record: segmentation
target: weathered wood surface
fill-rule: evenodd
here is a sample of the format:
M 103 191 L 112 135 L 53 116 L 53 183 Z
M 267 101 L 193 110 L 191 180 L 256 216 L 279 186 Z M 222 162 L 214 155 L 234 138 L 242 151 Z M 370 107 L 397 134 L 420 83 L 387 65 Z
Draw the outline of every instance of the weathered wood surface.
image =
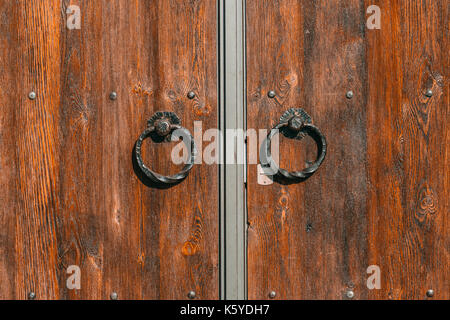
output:
M 0 299 L 25 299 L 30 291 L 35 291 L 38 299 L 109 299 L 111 292 L 117 292 L 119 299 L 185 299 L 189 290 L 195 290 L 199 299 L 218 299 L 218 195 L 217 168 L 213 166 L 195 166 L 187 180 L 172 189 L 162 190 L 151 189 L 140 183 L 133 170 L 131 157 L 134 144 L 154 112 L 164 110 L 177 112 L 188 129 L 193 130 L 194 121 L 203 121 L 203 129 L 217 127 L 216 2 L 207 0 L 189 1 L 176 0 L 104 1 L 18 1 L 0 0 L 0 185 Z M 145 158 L 156 171 L 173 174 L 177 169 L 170 161 L 171 144 L 158 147 L 149 143 L 145 147 Z M 67 30 L 66 25 L 66 7 L 72 4 L 80 5 L 82 21 L 81 30 Z M 66 268 L 77 264 L 81 269 L 81 290 L 68 290 L 66 286 Z M 191 101 L 185 96 L 193 89 L 199 97 Z M 32 90 L 37 92 L 37 100 L 31 101 L 27 97 Z M 110 101 L 109 93 L 117 90 L 118 100 Z
M 247 0 L 247 54 L 248 128 L 269 128 L 275 125 L 283 112 L 291 107 L 304 107 L 330 142 L 327 159 L 316 175 L 302 184 L 258 186 L 256 166 L 249 165 L 248 193 L 249 229 L 248 259 L 249 299 L 267 299 L 270 291 L 277 291 L 277 299 L 346 299 L 345 293 L 350 289 L 355 292 L 355 299 L 427 299 L 426 290 L 433 289 L 437 299 L 450 299 L 448 214 L 449 208 L 449 83 L 448 2 L 443 0 L 390 0 L 386 1 L 334 0 L 323 1 L 299 0 L 268 1 Z M 290 169 L 301 169 L 307 160 L 314 160 L 315 145 L 281 138 L 281 166 Z M 381 30 L 366 30 L 366 7 L 378 4 L 382 13 Z M 381 269 L 381 290 L 369 290 L 366 285 L 369 265 L 378 265 Z M 267 97 L 268 90 L 275 90 L 278 96 L 273 100 Z M 351 89 L 355 95 L 353 99 L 347 99 L 345 93 Z M 425 96 L 426 89 L 433 89 L 434 95 L 430 98 Z

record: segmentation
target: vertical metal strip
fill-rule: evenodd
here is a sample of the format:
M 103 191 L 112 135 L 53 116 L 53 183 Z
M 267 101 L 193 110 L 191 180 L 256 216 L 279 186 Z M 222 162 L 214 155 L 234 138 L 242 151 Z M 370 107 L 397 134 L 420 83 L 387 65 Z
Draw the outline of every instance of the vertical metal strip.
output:
M 223 143 L 220 149 L 222 164 L 229 156 L 232 151 L 234 159 L 244 159 L 243 163 L 221 165 L 220 171 L 221 191 L 220 198 L 221 226 L 221 298 L 227 300 L 241 300 L 247 298 L 247 277 L 246 258 L 247 250 L 246 227 L 246 190 L 245 186 L 246 170 L 246 150 L 244 141 L 237 143 L 226 140 L 226 129 L 241 130 L 246 130 L 245 47 L 245 0 L 219 0 L 219 81 L 220 85 L 219 102 L 220 122 L 219 126 L 224 136 Z

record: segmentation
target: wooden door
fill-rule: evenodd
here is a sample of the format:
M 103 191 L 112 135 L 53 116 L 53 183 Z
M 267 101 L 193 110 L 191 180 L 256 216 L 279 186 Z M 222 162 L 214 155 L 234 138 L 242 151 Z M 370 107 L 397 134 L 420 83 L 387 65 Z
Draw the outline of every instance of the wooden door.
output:
M 150 0 L 131 1 L 123 0 L 81 1 L 40 0 L 18 1 L 0 0 L 0 133 L 0 299 L 26 299 L 33 292 L 36 299 L 145 299 L 186 299 L 189 291 L 194 291 L 198 299 L 218 299 L 218 186 L 216 166 L 195 166 L 184 182 L 170 189 L 153 189 L 141 183 L 133 167 L 132 156 L 134 144 L 147 125 L 147 120 L 157 111 L 173 111 L 180 117 L 184 126 L 192 132 L 195 121 L 202 121 L 204 130 L 217 127 L 217 32 L 216 1 Z M 144 159 L 154 170 L 165 174 L 174 173 L 180 168 L 172 164 L 170 157 L 172 144 L 156 144 L 145 140 Z M 78 266 L 81 271 L 81 290 L 68 290 L 67 283 L 69 266 Z M 76 12 L 78 6 L 81 24 L 79 29 L 75 20 L 68 21 Z M 195 92 L 195 99 L 187 98 L 189 91 Z
M 307 112 L 328 140 L 328 153 L 325 161 L 315 175 L 302 183 L 289 185 L 278 184 L 258 185 L 256 165 L 248 165 L 248 290 L 250 299 L 274 298 L 281 299 L 401 299 L 450 298 L 448 217 L 449 207 L 449 83 L 448 2 L 443 0 L 329 0 L 325 1 L 299 0 L 268 1 L 248 0 L 246 13 L 247 31 L 247 122 L 249 128 L 272 128 L 287 109 L 301 107 Z M 280 167 L 290 170 L 302 169 L 315 158 L 316 146 L 312 140 L 295 141 L 280 136 Z M 380 29 L 368 29 L 365 22 L 373 15 L 365 13 L 371 5 L 379 6 L 381 14 Z M 381 288 L 370 290 L 367 285 L 369 266 L 380 267 Z M 268 91 L 275 91 L 275 98 L 268 97 Z

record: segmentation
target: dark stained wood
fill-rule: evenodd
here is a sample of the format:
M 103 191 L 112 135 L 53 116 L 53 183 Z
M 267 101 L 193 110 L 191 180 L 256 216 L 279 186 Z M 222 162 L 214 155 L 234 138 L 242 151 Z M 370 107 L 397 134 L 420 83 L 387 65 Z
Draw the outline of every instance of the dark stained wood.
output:
M 352 288 L 356 299 L 425 299 L 427 289 L 434 289 L 436 298 L 449 299 L 448 213 L 449 174 L 448 147 L 449 143 L 448 40 L 445 34 L 448 23 L 448 7 L 445 1 L 420 0 L 384 1 L 314 1 L 304 0 L 262 1 L 248 0 L 247 5 L 247 48 L 248 128 L 264 129 L 274 126 L 283 112 L 291 107 L 303 107 L 326 136 L 329 144 L 327 159 L 316 175 L 302 184 L 261 186 L 257 184 L 257 170 L 255 165 L 248 165 L 248 286 L 250 299 L 267 299 L 271 290 L 277 291 L 277 299 L 346 299 L 345 293 Z M 314 160 L 315 146 L 309 141 L 290 141 L 281 137 L 281 167 L 293 170 L 303 168 L 308 160 Z M 382 12 L 381 30 L 366 30 L 366 7 L 378 3 Z M 382 275 L 381 290 L 368 290 L 366 269 L 371 265 L 380 265 Z M 278 95 L 274 100 L 267 97 L 268 90 L 275 90 Z M 433 88 L 434 96 L 428 99 L 424 94 L 427 88 Z M 356 96 L 350 100 L 345 97 L 348 90 L 352 90 Z
M 147 119 L 157 111 L 165 110 L 177 112 L 184 124 L 193 133 L 194 121 L 202 121 L 204 130 L 217 127 L 216 1 L 165 1 L 79 1 L 82 18 L 81 30 L 67 30 L 65 9 L 72 1 L 0 1 L 0 161 L 2 190 L 0 196 L 3 203 L 0 212 L 0 299 L 25 299 L 29 291 L 35 291 L 38 299 L 109 299 L 111 292 L 117 292 L 119 299 L 185 299 L 189 290 L 195 290 L 199 299 L 218 299 L 218 195 L 217 168 L 213 166 L 195 166 L 190 175 L 182 184 L 167 190 L 150 189 L 141 183 L 134 173 L 131 158 L 134 143 L 145 128 Z M 147 142 L 144 151 L 144 158 L 156 170 L 162 173 L 173 173 L 179 168 L 171 163 L 170 154 L 173 144 L 157 145 Z M 81 290 L 71 291 L 66 288 L 66 268 L 71 265 L 79 265 L 82 272 Z M 190 90 L 196 91 L 198 98 L 191 102 L 186 96 Z M 37 99 L 33 102 L 26 97 L 31 90 L 37 91 Z M 108 96 L 112 90 L 118 92 L 118 99 L 112 102 Z

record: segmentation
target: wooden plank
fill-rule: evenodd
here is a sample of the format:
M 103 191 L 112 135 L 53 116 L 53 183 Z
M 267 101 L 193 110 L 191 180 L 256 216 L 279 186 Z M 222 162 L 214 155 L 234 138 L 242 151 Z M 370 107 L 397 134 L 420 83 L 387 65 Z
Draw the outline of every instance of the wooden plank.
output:
M 449 7 L 447 1 L 417 0 L 376 1 L 369 4 L 378 4 L 382 12 L 381 30 L 367 32 L 368 112 L 367 119 L 369 192 L 368 205 L 369 263 L 381 265 L 383 290 L 371 291 L 369 297 L 382 299 L 425 299 L 427 290 L 433 289 L 437 299 L 450 299 L 449 278 L 449 199 L 449 90 L 448 29 Z M 433 95 L 430 99 L 424 93 L 429 89 L 433 89 Z
M 67 30 L 65 10 L 71 1 L 36 1 L 15 5 L 0 1 L 7 17 L 2 20 L 2 41 L 6 58 L 2 59 L 2 79 L 14 89 L 1 97 L 1 133 L 7 143 L 1 147 L 2 179 L 8 187 L 1 194 L 15 210 L 2 211 L 0 222 L 9 231 L 2 231 L 2 250 L 8 255 L 0 261 L 1 282 L 0 297 L 24 299 L 29 291 L 35 291 L 38 299 L 109 299 L 111 292 L 117 292 L 119 299 L 185 299 L 188 292 L 194 290 L 199 298 L 213 299 L 218 297 L 218 196 L 217 168 L 213 166 L 196 166 L 187 180 L 172 189 L 162 190 L 150 189 L 141 183 L 134 172 L 131 159 L 134 143 L 145 128 L 147 119 L 160 110 L 174 111 L 180 116 L 185 126 L 193 132 L 194 121 L 202 121 L 204 130 L 217 126 L 216 3 L 211 1 L 124 1 L 80 2 L 82 21 L 81 30 Z M 144 158 L 157 171 L 167 174 L 180 170 L 170 160 L 172 144 L 156 145 L 149 142 L 144 145 Z M 66 288 L 66 267 L 77 264 L 81 269 L 81 291 L 71 291 Z M 27 100 L 29 90 L 35 90 L 39 97 L 34 101 Z M 198 98 L 192 101 L 186 97 L 189 90 L 195 90 Z M 108 98 L 111 91 L 118 92 L 118 99 L 113 101 Z M 13 243 L 14 251 L 8 244 Z
M 8 152 L 15 157 L 1 169 L 9 176 L 10 195 L 14 195 L 14 203 L 8 211 L 4 213 L 4 219 L 8 220 L 8 227 L 15 232 L 8 236 L 8 242 L 2 243 L 2 247 L 13 241 L 14 256 L 8 257 L 8 263 L 14 266 L 15 271 L 11 273 L 2 273 L 2 279 L 14 286 L 14 290 L 3 294 L 6 298 L 16 298 L 25 299 L 29 292 L 35 292 L 40 298 L 45 299 L 59 296 L 57 229 L 58 211 L 61 203 L 58 189 L 59 173 L 62 168 L 59 158 L 60 154 L 58 148 L 61 138 L 58 123 L 61 117 L 59 94 L 61 69 L 58 59 L 60 51 L 59 43 L 60 35 L 59 29 L 60 11 L 44 7 L 42 2 L 16 2 L 6 7 L 2 0 L 3 14 L 8 20 L 3 25 L 8 31 L 4 42 L 10 65 L 1 65 L 6 68 L 4 75 L 7 85 L 14 88 L 6 101 L 2 101 L 2 114 L 10 115 L 3 134 L 8 137 L 10 143 L 3 147 L 2 155 Z M 35 101 L 27 98 L 30 91 L 38 93 Z
M 19 169 L 16 165 L 16 145 L 14 133 L 16 129 L 14 123 L 15 116 L 13 110 L 16 104 L 15 98 L 17 94 L 18 88 L 14 80 L 9 78 L 14 71 L 14 66 L 17 66 L 16 59 L 14 55 L 14 46 L 9 45 L 14 43 L 16 35 L 13 30 L 12 26 L 17 17 L 11 1 L 0 1 L 0 82 L 1 80 L 0 90 L 0 169 L 2 173 L 0 176 L 0 183 L 2 187 L 0 194 L 0 200 L 2 204 L 0 210 L 0 299 L 4 300 L 17 295 L 15 280 L 17 275 L 16 266 L 16 253 L 15 246 L 16 224 L 17 199 L 15 182 Z M 9 112 L 3 112 L 7 107 Z
M 327 137 L 329 143 L 328 158 L 315 176 L 301 184 L 258 186 L 256 166 L 249 165 L 248 197 L 249 235 L 248 257 L 249 271 L 249 299 L 267 299 L 270 291 L 276 291 L 278 299 L 346 299 L 346 292 L 353 290 L 357 299 L 424 298 L 428 287 L 434 287 L 440 298 L 448 297 L 448 238 L 446 234 L 448 203 L 445 196 L 448 192 L 448 175 L 444 169 L 448 164 L 447 148 L 448 96 L 447 84 L 443 80 L 449 64 L 442 58 L 449 48 L 443 38 L 448 11 L 442 1 L 421 1 L 379 2 L 383 15 L 382 30 L 366 30 L 366 7 L 375 3 L 333 0 L 324 2 L 288 0 L 276 2 L 249 0 L 247 4 L 247 46 L 248 128 L 271 128 L 284 111 L 293 107 L 303 107 Z M 425 87 L 419 80 L 426 67 L 416 67 L 425 48 L 434 67 L 433 73 L 440 81 L 428 79 L 436 92 L 428 111 L 432 117 L 426 120 L 427 140 L 408 128 L 402 136 L 397 131 L 403 121 L 405 105 L 416 105 L 418 94 Z M 281 138 L 281 166 L 290 170 L 304 168 L 306 160 L 314 159 L 314 145 L 307 141 L 300 143 Z M 371 291 L 366 287 L 369 265 L 379 265 L 382 273 L 382 290 Z M 428 227 L 421 227 L 413 212 L 430 212 L 438 200 L 440 214 L 434 214 Z M 402 156 L 395 150 L 408 132 L 408 152 L 402 142 Z M 274 100 L 267 97 L 268 90 L 276 90 L 277 96 Z M 355 95 L 353 99 L 347 99 L 345 93 L 351 89 Z M 429 167 L 428 174 L 419 170 L 426 162 Z M 409 125 L 421 124 L 420 116 L 414 121 L 408 120 Z M 405 276 L 404 269 L 412 272 Z M 424 36 L 431 32 L 433 37 Z

